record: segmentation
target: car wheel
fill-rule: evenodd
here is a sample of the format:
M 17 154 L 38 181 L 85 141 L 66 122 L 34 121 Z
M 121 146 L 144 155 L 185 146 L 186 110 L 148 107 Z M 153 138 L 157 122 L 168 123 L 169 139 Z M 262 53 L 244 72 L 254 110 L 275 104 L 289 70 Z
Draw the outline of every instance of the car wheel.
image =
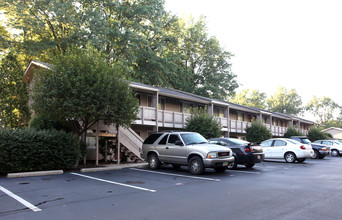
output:
M 297 159 L 298 163 L 302 163 L 307 159 L 305 158 L 299 158 Z
M 223 172 L 227 169 L 226 165 L 225 167 L 221 166 L 223 167 L 218 167 L 214 168 L 216 172 Z
M 325 158 L 325 155 L 321 155 L 320 154 L 319 159 L 321 159 Z
M 294 163 L 296 160 L 296 155 L 295 154 L 291 152 L 287 152 L 284 157 L 284 158 L 287 163 Z
M 189 169 L 192 174 L 198 175 L 203 173 L 204 171 L 204 166 L 201 158 L 197 156 L 195 156 L 191 158 L 189 162 Z
M 319 154 L 318 150 L 313 150 L 314 153 L 312 157 L 310 158 L 314 159 L 318 159 L 319 158 Z
M 246 168 L 250 168 L 254 167 L 255 163 L 248 163 L 244 166 L 246 166 Z
M 334 150 L 331 151 L 331 156 L 335 157 L 339 156 L 339 152 L 338 151 L 334 149 Z
M 160 166 L 160 162 L 157 155 L 154 152 L 152 155 L 151 153 L 148 157 L 148 164 L 151 169 L 158 169 Z
M 232 170 L 236 169 L 238 164 L 237 163 L 235 155 L 234 157 L 234 162 L 233 163 L 229 163 L 227 168 Z

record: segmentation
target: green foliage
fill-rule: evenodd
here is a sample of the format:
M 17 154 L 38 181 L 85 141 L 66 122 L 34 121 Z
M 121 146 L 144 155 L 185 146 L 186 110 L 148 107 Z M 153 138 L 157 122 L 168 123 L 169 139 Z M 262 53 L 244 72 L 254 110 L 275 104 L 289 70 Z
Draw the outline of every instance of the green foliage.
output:
M 126 81 L 122 80 L 115 69 L 108 65 L 101 55 L 93 50 L 72 49 L 62 55 L 56 56 L 51 69 L 43 69 L 36 73 L 36 81 L 33 90 L 33 107 L 36 113 L 42 115 L 46 115 L 55 120 L 70 120 L 80 122 L 79 127 L 74 132 L 81 136 L 92 124 L 99 120 L 107 120 L 112 122 L 119 126 L 129 126 L 136 117 L 138 109 L 138 100 L 135 98 Z
M 22 66 L 18 63 L 17 57 L 14 53 L 10 52 L 2 61 L 0 68 L 0 127 L 7 128 L 21 128 L 27 126 L 30 115 L 28 107 L 28 102 L 27 85 L 22 82 L 22 78 L 23 70 Z
M 265 109 L 266 107 L 266 94 L 257 90 L 252 90 L 246 89 L 239 92 L 233 99 L 229 100 L 234 103 L 246 106 L 255 107 L 262 109 Z
M 302 132 L 301 132 L 295 128 L 293 127 L 288 127 L 288 128 L 285 134 L 284 133 L 284 138 L 290 138 L 292 136 L 303 136 Z
M 285 88 L 280 86 L 274 96 L 269 97 L 267 100 L 268 107 L 270 111 L 288 114 L 289 115 L 297 115 L 303 111 L 302 102 L 301 98 L 297 93 L 295 89 L 293 89 L 289 91 Z
M 52 118 L 48 117 L 50 116 L 45 116 L 37 114 L 36 114 L 31 121 L 29 127 L 33 129 L 40 130 L 51 130 L 53 129 L 58 130 L 62 130 L 66 132 L 70 132 L 73 131 L 71 126 L 70 126 L 66 120 L 60 120 Z
M 204 137 L 208 139 L 209 138 L 220 137 L 221 135 L 221 128 L 219 123 L 215 118 L 215 117 L 208 115 L 206 107 L 205 109 L 195 108 L 197 109 L 192 109 L 192 112 L 191 117 L 186 120 L 186 129 L 189 131 L 197 132 L 204 136 Z
M 248 140 L 246 141 L 259 143 L 265 140 L 272 138 L 272 135 L 270 131 L 263 125 L 257 122 L 252 122 L 252 125 L 246 128 L 246 139 Z
M 37 171 L 56 169 L 66 169 L 74 167 L 78 163 L 84 152 L 84 144 L 80 144 L 78 140 L 74 135 L 66 133 L 62 131 L 51 130 L 39 131 L 26 129 L 10 130 L 0 129 L 0 173 L 4 174 L 14 172 Z
M 309 130 L 308 135 L 309 140 L 313 142 L 317 140 L 328 139 L 329 139 L 329 135 L 328 137 L 327 133 L 322 132 L 321 129 L 317 128 L 318 127 L 314 127 Z
M 4 11 L 8 19 L 7 25 L 20 31 L 18 37 L 10 39 L 10 43 L 19 53 L 25 55 L 25 60 L 37 59 L 50 63 L 51 55 L 65 54 L 70 47 L 86 48 L 91 46 L 104 53 L 108 62 L 115 65 L 124 75 L 125 79 L 158 86 L 169 87 L 213 98 L 224 98 L 233 94 L 238 85 L 236 81 L 236 75 L 232 74 L 230 61 L 232 54 L 223 49 L 216 38 L 208 36 L 205 19 L 201 17 L 197 22 L 192 19 L 186 21 L 170 14 L 164 10 L 164 0 L 133 0 L 129 1 L 113 0 L 99 0 L 95 1 L 83 0 L 46 1 L 40 0 L 31 1 L 13 0 L 4 0 L 0 5 L 0 10 Z
M 314 116 L 319 118 L 319 123 L 323 123 L 324 124 L 334 119 L 334 111 L 340 109 L 341 111 L 341 109 L 338 104 L 328 97 L 316 98 L 318 97 L 313 96 L 312 100 L 307 104 L 306 109 L 307 111 L 311 112 Z

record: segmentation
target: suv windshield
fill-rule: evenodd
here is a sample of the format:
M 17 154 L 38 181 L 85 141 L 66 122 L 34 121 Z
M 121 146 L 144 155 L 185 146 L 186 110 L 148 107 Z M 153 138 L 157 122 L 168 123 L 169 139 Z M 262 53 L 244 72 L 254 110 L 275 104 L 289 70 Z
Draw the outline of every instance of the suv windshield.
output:
M 207 143 L 208 141 L 201 135 L 197 133 L 183 133 L 185 134 L 181 134 L 181 136 L 185 144 L 185 145 L 198 144 Z

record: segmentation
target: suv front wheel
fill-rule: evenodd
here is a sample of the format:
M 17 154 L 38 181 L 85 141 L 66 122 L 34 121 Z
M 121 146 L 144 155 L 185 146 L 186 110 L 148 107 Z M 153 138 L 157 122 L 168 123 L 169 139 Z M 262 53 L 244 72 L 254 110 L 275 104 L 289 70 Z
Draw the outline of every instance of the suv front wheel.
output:
M 153 153 L 149 155 L 147 160 L 148 162 L 149 167 L 152 169 L 158 169 L 160 166 L 160 162 L 157 155 L 154 153 Z
M 204 165 L 202 160 L 199 156 L 196 156 L 192 157 L 189 161 L 189 169 L 192 174 L 198 175 L 203 173 L 205 168 L 204 169 Z

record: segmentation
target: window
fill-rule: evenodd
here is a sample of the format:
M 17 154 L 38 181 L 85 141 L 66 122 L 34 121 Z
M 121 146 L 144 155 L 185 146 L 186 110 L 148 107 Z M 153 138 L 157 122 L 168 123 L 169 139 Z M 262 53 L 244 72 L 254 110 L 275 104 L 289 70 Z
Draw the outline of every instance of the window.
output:
M 148 107 L 152 107 L 152 96 L 147 96 L 147 105 Z
M 274 146 L 286 146 L 287 145 L 286 142 L 279 140 L 275 140 L 274 142 Z
M 163 134 L 159 133 L 154 133 L 156 134 L 151 134 L 144 142 L 144 144 L 152 144 Z
M 217 107 L 216 109 L 215 107 L 215 115 L 222 118 L 224 117 L 224 109 L 222 108 Z
M 168 144 L 173 144 L 177 141 L 180 140 L 178 136 L 179 135 L 173 134 L 172 133 L 169 137 Z
M 271 147 L 272 145 L 273 140 L 267 140 L 269 141 L 265 141 L 260 144 L 262 147 Z
M 238 121 L 244 121 L 244 113 L 238 112 Z
M 160 98 L 158 102 L 158 109 L 161 110 L 165 110 L 165 99 L 164 98 Z
M 166 145 L 166 140 L 167 142 L 168 135 L 165 135 L 158 144 L 161 145 Z
M 192 107 L 193 109 L 193 104 L 185 103 L 181 103 L 181 112 L 185 113 L 189 113 L 190 115 L 191 112 Z

